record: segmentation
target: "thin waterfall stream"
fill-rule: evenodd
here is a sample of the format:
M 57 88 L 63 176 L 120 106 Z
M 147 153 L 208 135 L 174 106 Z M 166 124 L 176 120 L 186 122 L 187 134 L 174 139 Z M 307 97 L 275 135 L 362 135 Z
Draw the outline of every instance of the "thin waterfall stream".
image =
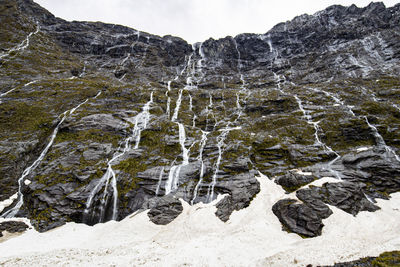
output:
M 23 184 L 29 184 L 30 181 L 26 179 L 31 173 L 33 171 L 39 166 L 42 161 L 53 144 L 58 132 L 61 125 L 65 120 L 67 118 L 73 114 L 77 109 L 88 102 L 90 98 L 86 99 L 86 100 L 75 107 L 62 113 L 61 119 L 58 123 L 53 131 L 49 141 L 47 145 L 36 160 L 27 168 L 23 172 L 21 176 L 18 180 L 18 202 L 14 207 L 3 214 L 2 217 L 9 218 L 15 217 L 23 205 L 24 203 L 22 189 Z M 98 92 L 98 94 L 91 99 L 95 99 L 102 93 Z
M 117 181 L 117 177 L 115 172 L 113 168 L 114 162 L 126 154 L 131 148 L 131 143 L 135 142 L 134 150 L 135 148 L 136 150 L 139 146 L 141 136 L 141 132 L 146 128 L 149 122 L 150 118 L 150 107 L 153 102 L 153 92 L 151 92 L 150 99 L 143 107 L 141 112 L 134 117 L 134 129 L 132 130 L 132 134 L 125 139 L 122 145 L 122 151 L 115 153 L 111 160 L 107 161 L 107 169 L 105 173 L 99 180 L 97 184 L 93 189 L 90 194 L 86 203 L 86 207 L 84 211 L 84 216 L 87 220 L 89 218 L 94 198 L 98 194 L 100 190 L 104 187 L 104 192 L 101 198 L 100 215 L 100 222 L 104 221 L 105 211 L 105 207 L 107 203 L 109 196 L 108 188 L 111 183 L 112 191 L 113 195 L 112 196 L 113 201 L 112 210 L 112 220 L 116 220 L 118 215 L 118 209 L 117 204 L 118 196 Z

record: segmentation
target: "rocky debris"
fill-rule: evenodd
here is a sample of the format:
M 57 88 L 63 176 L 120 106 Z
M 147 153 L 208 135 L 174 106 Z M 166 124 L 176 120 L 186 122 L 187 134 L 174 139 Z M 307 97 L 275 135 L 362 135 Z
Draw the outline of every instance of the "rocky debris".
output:
M 0 237 L 4 236 L 3 235 L 2 232 L 5 231 L 9 232 L 10 233 L 21 233 L 25 231 L 30 227 L 23 222 L 15 221 L 6 221 L 0 223 Z
M 253 198 L 260 192 L 260 185 L 255 177 L 253 172 L 249 172 L 236 175 L 227 180 L 222 181 L 216 185 L 216 189 L 219 193 L 224 194 L 228 194 L 228 196 L 225 196 L 222 200 L 217 203 L 216 208 L 217 206 L 216 216 L 225 222 L 228 221 L 230 216 L 234 210 L 239 210 L 248 207 Z
M 304 204 L 300 203 L 296 203 L 296 200 L 290 199 L 283 199 L 274 204 L 272 209 L 274 213 L 279 219 L 283 226 L 285 230 L 299 234 L 306 237 L 314 237 L 320 235 L 324 225 L 320 216 L 311 208 Z
M 150 209 L 148 215 L 151 221 L 156 224 L 160 225 L 164 225 L 168 224 L 174 220 L 183 211 L 183 207 L 181 201 L 170 195 L 162 197 L 152 198 L 147 204 Z

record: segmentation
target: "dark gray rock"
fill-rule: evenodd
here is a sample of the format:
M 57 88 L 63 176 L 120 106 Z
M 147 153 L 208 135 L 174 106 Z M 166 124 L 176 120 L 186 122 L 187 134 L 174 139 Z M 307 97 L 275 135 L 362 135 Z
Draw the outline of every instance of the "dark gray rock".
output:
M 171 222 L 183 211 L 183 207 L 181 202 L 177 199 L 171 195 L 167 195 L 167 196 L 156 198 L 151 199 L 148 204 L 148 208 L 150 208 L 148 215 L 151 221 L 156 224 L 163 225 L 169 224 Z
M 320 235 L 324 225 L 321 219 L 315 211 L 306 205 L 301 203 L 296 203 L 296 200 L 290 199 L 283 199 L 274 204 L 272 209 L 274 213 L 279 219 L 283 225 L 285 230 L 299 234 L 306 237 L 314 237 Z
M 366 197 L 364 193 L 365 185 L 361 184 L 353 183 L 348 183 L 345 182 L 341 183 L 326 183 L 321 187 L 311 187 L 307 189 L 302 189 L 297 191 L 296 195 L 299 199 L 308 204 L 313 206 L 317 206 L 320 211 L 321 201 L 330 205 L 335 206 L 353 215 L 357 214 L 361 211 L 375 211 L 379 209 L 379 207 L 370 202 Z
M 239 210 L 248 207 L 253 198 L 260 192 L 260 185 L 253 173 L 244 173 L 231 177 L 229 180 L 220 182 L 216 186 L 216 192 L 222 192 L 230 194 L 219 201 L 216 206 L 217 208 L 216 214 L 222 221 L 226 222 L 234 210 Z
M 7 221 L 5 222 L 1 222 L 0 225 L 0 237 L 4 236 L 3 235 L 2 232 L 5 231 L 6 231 L 10 233 L 21 233 L 25 231 L 30 227 L 23 222 L 15 221 Z
M 390 151 L 389 153 L 384 149 L 380 148 L 376 148 L 358 153 L 348 154 L 343 157 L 342 161 L 346 169 L 345 175 L 347 180 L 360 182 L 366 185 L 369 192 L 373 194 L 374 191 L 381 192 L 388 194 L 399 191 L 400 189 L 400 163 Z
M 290 192 L 294 191 L 300 187 L 306 185 L 317 179 L 312 175 L 306 175 L 300 174 L 294 171 L 290 171 L 284 175 L 276 178 L 275 182 L 283 187 L 286 191 Z

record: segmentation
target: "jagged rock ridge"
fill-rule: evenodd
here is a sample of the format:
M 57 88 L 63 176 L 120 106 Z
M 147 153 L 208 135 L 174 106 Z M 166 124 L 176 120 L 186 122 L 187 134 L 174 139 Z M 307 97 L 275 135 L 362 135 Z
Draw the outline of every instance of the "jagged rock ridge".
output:
M 54 16 L 30 0 L 5 1 L 0 11 L 3 28 L 1 37 L 2 49 L 0 56 L 1 96 L 0 174 L 4 188 L 0 193 L 0 201 L 9 198 L 21 189 L 24 204 L 18 210 L 18 199 L 3 210 L 3 215 L 27 216 L 39 230 L 45 231 L 70 221 L 92 224 L 113 219 L 119 220 L 136 211 L 150 209 L 149 216 L 154 223 L 167 224 L 183 211 L 179 198 L 191 204 L 212 201 L 220 194 L 227 194 L 217 205 L 216 216 L 226 222 L 232 212 L 248 206 L 260 189 L 255 175 L 260 171 L 288 191 L 297 193 L 275 204 L 273 209 L 286 230 L 310 237 L 319 235 L 323 226 L 322 220 L 332 213 L 327 203 L 354 215 L 361 211 L 375 211 L 374 198 L 389 198 L 391 193 L 400 191 L 398 146 L 400 118 L 399 86 L 400 34 L 399 22 L 400 4 L 387 9 L 382 3 L 372 3 L 365 8 L 333 6 L 311 16 L 304 15 L 276 26 L 264 35 L 246 34 L 190 45 L 180 38 L 170 36 L 160 37 L 117 25 L 83 22 L 67 22 Z M 331 181 L 320 186 L 307 185 L 321 179 Z

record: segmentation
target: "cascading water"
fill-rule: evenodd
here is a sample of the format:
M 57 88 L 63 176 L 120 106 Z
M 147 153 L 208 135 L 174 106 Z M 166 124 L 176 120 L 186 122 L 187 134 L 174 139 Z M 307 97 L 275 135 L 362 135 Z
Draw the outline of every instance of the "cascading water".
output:
M 86 68 L 87 70 L 86 64 L 87 66 L 87 61 L 85 61 L 84 64 L 83 70 L 82 71 L 79 75 L 78 77 L 81 78 L 86 74 Z
M 200 75 L 200 76 L 197 80 L 197 84 L 204 78 L 205 74 L 203 72 L 203 66 L 204 68 L 203 62 L 207 61 L 206 60 L 206 57 L 203 48 L 203 43 L 200 43 L 199 48 L 199 52 L 200 58 L 197 63 L 198 71 Z
M 214 189 L 217 182 L 217 177 L 219 170 L 220 164 L 222 159 L 223 151 L 224 153 L 225 140 L 230 131 L 235 130 L 240 130 L 241 128 L 242 127 L 237 127 L 233 128 L 228 126 L 220 130 L 221 134 L 217 137 L 218 157 L 214 167 L 215 167 L 214 173 L 212 178 L 212 182 L 210 184 L 208 188 L 207 197 L 206 195 L 207 202 L 211 202 L 214 198 L 214 193 L 215 195 Z
M 18 212 L 24 203 L 23 198 L 22 187 L 24 183 L 29 185 L 29 181 L 25 179 L 33 171 L 39 166 L 42 161 L 53 144 L 59 130 L 59 128 L 66 118 L 72 115 L 78 108 L 87 103 L 90 99 L 89 98 L 75 107 L 62 113 L 61 118 L 59 122 L 53 131 L 48 144 L 47 145 L 36 160 L 27 168 L 23 172 L 21 176 L 18 180 L 18 186 L 19 184 L 18 193 L 18 202 L 14 207 L 3 214 L 2 217 L 9 218 L 15 217 Z M 93 99 L 96 99 L 101 93 L 100 91 Z
M 189 94 L 189 110 L 192 111 L 193 111 L 193 100 L 191 94 Z
M 175 122 L 177 120 L 178 116 L 181 103 L 182 99 L 183 89 L 180 89 L 179 92 L 178 98 L 176 102 L 176 106 L 172 117 L 171 121 Z
M 327 152 L 332 153 L 336 155 L 335 159 L 334 159 L 327 164 L 327 167 L 328 171 L 332 173 L 336 178 L 341 179 L 340 175 L 336 170 L 332 169 L 332 165 L 338 160 L 339 160 L 341 156 L 330 147 L 320 140 L 319 135 L 319 131 L 320 133 L 321 129 L 318 124 L 319 124 L 319 121 L 315 122 L 312 120 L 311 116 L 308 111 L 304 109 L 302 102 L 298 96 L 294 94 L 294 97 L 296 100 L 298 104 L 299 108 L 302 112 L 303 116 L 306 120 L 308 124 L 312 125 L 314 128 L 314 135 L 316 144 L 322 147 L 326 153 Z
M 273 64 L 277 59 L 279 56 L 279 51 L 273 46 L 271 37 L 269 34 L 268 36 L 263 38 L 263 39 L 267 38 L 266 39 L 270 49 L 270 53 L 272 54 L 271 67 L 270 65 L 271 71 L 273 68 Z M 280 93 L 285 94 L 281 87 L 281 81 L 283 78 L 284 84 L 286 81 L 286 77 L 283 75 L 279 75 L 275 72 L 273 71 L 274 78 L 278 88 L 277 89 Z
M 118 215 L 118 211 L 117 202 L 118 198 L 117 179 L 115 171 L 113 169 L 114 162 L 126 154 L 131 148 L 131 144 L 134 140 L 135 142 L 134 150 L 138 148 L 140 142 L 141 132 L 146 128 L 148 123 L 150 119 L 150 106 L 153 102 L 153 91 L 150 96 L 150 100 L 145 104 L 140 113 L 135 116 L 134 121 L 134 128 L 131 135 L 125 139 L 123 143 L 123 147 L 122 151 L 115 154 L 112 159 L 107 162 L 107 169 L 105 173 L 91 192 L 88 198 L 84 212 L 84 220 L 88 220 L 90 215 L 90 210 L 92 207 L 93 199 L 104 186 L 104 192 L 100 202 L 101 202 L 100 209 L 100 215 L 99 222 L 103 222 L 105 218 L 105 209 L 109 196 L 109 192 L 108 188 L 111 182 L 111 184 L 113 195 L 112 197 L 113 201 L 112 220 L 116 220 Z
M 345 104 L 344 101 L 343 101 L 333 94 L 329 92 L 315 88 L 308 88 L 311 90 L 318 93 L 321 92 L 327 96 L 333 99 L 335 103 L 334 107 L 335 106 L 339 106 L 346 107 L 348 111 L 350 114 L 351 115 L 355 117 L 356 116 L 353 111 L 351 107 L 350 106 Z
M 25 50 L 29 45 L 30 43 L 30 38 L 35 35 L 40 31 L 40 26 L 37 22 L 36 30 L 35 31 L 30 33 L 21 43 L 14 47 L 10 49 L 5 53 L 0 55 L 0 59 L 2 59 L 8 56 L 10 56 L 11 53 L 14 53 Z
M 200 143 L 200 149 L 198 159 L 200 161 L 201 165 L 199 180 L 194 190 L 193 200 L 192 198 L 191 202 L 192 206 L 198 195 L 198 192 L 200 188 L 203 181 L 204 175 L 204 167 L 203 154 L 205 146 L 207 142 L 207 140 L 208 134 L 211 132 L 202 131 L 202 135 Z
M 400 158 L 397 154 L 391 147 L 387 146 L 387 145 L 383 138 L 379 133 L 376 127 L 370 123 L 367 117 L 365 115 L 364 117 L 365 121 L 372 131 L 375 138 L 376 144 L 379 148 L 379 146 L 384 148 L 386 152 L 387 155 L 392 155 L 394 156 L 396 160 L 400 162 Z
M 162 167 L 160 171 L 158 184 L 157 185 L 155 195 L 158 196 L 159 194 L 159 193 L 161 186 L 163 176 L 164 172 L 164 167 Z
M 237 71 L 238 69 L 240 79 L 242 83 L 242 89 L 246 89 L 244 88 L 245 86 L 245 81 L 242 73 L 241 72 L 242 67 L 241 58 L 241 54 L 238 48 L 238 45 L 235 39 L 233 38 L 231 39 L 233 40 L 235 47 L 235 48 L 237 52 L 238 56 Z
M 182 162 L 180 165 L 172 166 L 169 173 L 168 179 L 165 186 L 165 195 L 167 195 L 178 188 L 180 171 L 182 167 L 189 164 L 189 150 L 185 147 L 186 137 L 185 129 L 182 123 L 177 123 L 179 128 L 179 142 L 181 147 L 182 153 Z
M 150 114 L 149 109 L 150 111 L 150 106 L 153 102 L 153 92 L 151 92 L 150 99 L 144 106 L 141 113 L 140 113 L 135 117 L 133 134 L 132 135 L 136 137 L 135 147 L 133 148 L 137 149 L 139 146 L 141 136 L 141 132 L 146 128 L 148 123 L 150 119 Z
M 10 89 L 12 90 L 7 91 L 4 93 L 0 94 L 0 97 L 1 98 L 16 90 L 18 88 L 16 87 L 14 88 Z M 37 82 L 37 80 L 33 81 L 27 83 L 22 86 L 25 87 Z M 2 99 L 0 99 L 0 103 L 2 103 L 1 100 Z
M 169 95 L 169 94 L 171 91 L 171 85 L 172 81 L 168 81 L 167 87 L 168 91 L 167 90 L 165 94 L 167 97 L 167 105 L 166 112 L 168 119 L 170 116 L 170 107 L 171 99 Z

